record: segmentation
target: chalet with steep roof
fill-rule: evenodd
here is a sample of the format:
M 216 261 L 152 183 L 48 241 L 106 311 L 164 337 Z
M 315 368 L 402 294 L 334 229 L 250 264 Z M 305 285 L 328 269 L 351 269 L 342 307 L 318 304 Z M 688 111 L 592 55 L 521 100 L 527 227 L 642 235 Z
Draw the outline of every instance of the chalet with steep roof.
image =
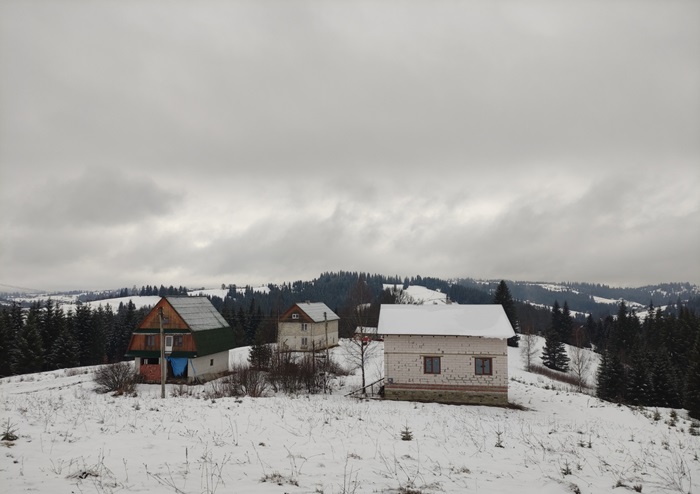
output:
M 148 382 L 160 382 L 161 371 L 160 352 L 160 315 L 162 309 L 163 323 L 163 331 L 166 336 L 166 350 L 171 350 L 166 359 L 168 381 L 200 382 L 211 378 L 229 370 L 229 350 L 234 347 L 234 334 L 232 329 L 221 315 L 206 297 L 168 296 L 161 299 L 139 325 L 132 335 L 126 355 L 135 359 L 135 369 Z
M 278 345 L 280 349 L 287 351 L 317 351 L 338 345 L 338 327 L 340 318 L 323 303 L 304 302 L 295 304 L 280 316 L 278 327 Z
M 378 332 L 384 339 L 385 399 L 438 402 L 442 403 L 504 405 L 508 403 L 508 361 L 507 340 L 515 334 L 501 305 L 381 305 Z

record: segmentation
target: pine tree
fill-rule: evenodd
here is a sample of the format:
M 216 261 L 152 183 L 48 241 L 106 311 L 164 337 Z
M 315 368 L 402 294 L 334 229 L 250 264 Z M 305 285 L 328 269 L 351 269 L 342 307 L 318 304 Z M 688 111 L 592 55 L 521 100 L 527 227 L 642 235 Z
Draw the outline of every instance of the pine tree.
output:
M 645 405 L 649 403 L 652 395 L 652 390 L 649 363 L 648 359 L 638 350 L 633 353 L 626 382 L 626 398 L 628 402 L 634 405 Z
M 493 302 L 495 304 L 500 304 L 503 308 L 510 323 L 516 333 L 520 332 L 519 324 L 515 307 L 515 304 L 508 287 L 504 280 L 501 280 L 495 291 Z M 517 334 L 507 340 L 508 346 L 514 347 L 518 347 L 519 345 L 520 336 Z
M 260 330 L 256 335 L 255 340 L 249 351 L 249 363 L 253 369 L 262 370 L 268 370 L 269 368 L 272 357 L 272 350 L 269 344 L 264 343 Z
M 545 344 L 543 348 L 542 359 L 544 365 L 549 368 L 564 372 L 568 370 L 569 357 L 568 357 L 565 346 L 561 339 L 562 311 L 557 301 L 555 301 L 552 310 L 552 323 L 550 328 L 545 335 Z
M 625 379 L 623 366 L 616 354 L 606 350 L 601 356 L 597 374 L 597 396 L 603 400 L 612 401 L 620 401 L 624 396 L 624 387 Z
M 685 382 L 685 390 L 684 405 L 687 410 L 690 417 L 700 420 L 700 331 L 698 331 L 694 346 L 690 356 L 690 364 L 687 371 Z
M 9 357 L 15 353 L 16 345 L 16 338 L 12 330 L 10 320 L 10 311 L 4 307 L 0 313 L 0 355 L 5 356 L 0 359 L 0 377 L 9 376 L 13 374 L 13 362 Z
M 560 324 L 558 330 L 560 334 L 560 340 L 564 343 L 571 344 L 573 343 L 572 339 L 573 327 L 574 325 L 570 310 L 567 301 L 565 301 L 563 306 L 561 315 Z
M 31 307 L 28 313 L 26 321 L 17 341 L 17 352 L 18 356 L 16 364 L 16 372 L 20 374 L 27 373 L 40 372 L 43 367 L 43 351 L 41 337 L 39 329 L 40 313 L 40 308 L 38 303 Z
M 71 311 L 66 317 L 66 321 L 55 343 L 52 348 L 51 359 L 51 364 L 54 369 L 58 369 L 75 367 L 80 364 L 80 348 L 71 326 L 73 315 Z

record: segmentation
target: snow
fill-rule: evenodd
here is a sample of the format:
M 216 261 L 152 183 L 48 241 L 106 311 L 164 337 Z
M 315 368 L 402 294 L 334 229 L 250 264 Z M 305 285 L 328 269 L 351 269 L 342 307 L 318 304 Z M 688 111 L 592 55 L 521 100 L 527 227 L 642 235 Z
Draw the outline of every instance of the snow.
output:
M 92 308 L 96 308 L 100 306 L 106 307 L 107 304 L 115 311 L 122 302 L 126 306 L 129 301 L 133 302 L 137 309 L 145 307 L 151 307 L 156 305 L 161 300 L 161 296 L 126 296 L 128 297 L 123 297 L 90 301 L 85 304 Z
M 501 305 L 474 305 L 442 304 L 440 305 L 382 305 L 380 311 L 378 333 L 384 335 L 419 335 L 476 336 L 505 339 L 514 336 L 514 331 Z
M 439 291 L 429 289 L 423 286 L 411 285 L 404 289 L 403 289 L 401 283 L 395 286 L 410 297 L 408 303 L 421 304 L 447 304 L 447 295 Z M 385 284 L 383 288 L 393 290 L 395 284 Z
M 228 288 L 223 289 L 219 288 L 214 289 L 204 289 L 192 290 L 188 291 L 188 295 L 193 296 L 216 296 L 223 299 L 227 296 L 229 292 Z M 254 292 L 263 293 L 269 293 L 269 287 L 265 285 L 250 287 Z M 236 293 L 243 294 L 246 289 L 245 285 L 244 287 L 236 286 Z
M 541 494 L 574 492 L 576 487 L 583 493 L 612 492 L 615 486 L 627 486 L 625 493 L 640 485 L 645 494 L 700 491 L 700 437 L 689 435 L 689 422 L 681 410 L 676 425 L 671 425 L 670 410 L 659 409 L 661 420 L 653 420 L 653 410 L 634 409 L 605 403 L 589 395 L 572 392 L 565 384 L 523 371 L 519 349 L 509 348 L 511 402 L 523 405 L 528 410 L 355 399 L 344 395 L 359 386 L 359 372 L 336 380 L 333 394 L 209 399 L 204 393 L 213 385 L 186 388 L 181 396 L 172 396 L 179 388 L 169 385 L 167 399 L 161 400 L 159 385 L 139 385 L 137 397 L 114 397 L 93 392 L 92 368 L 72 369 L 0 379 L 0 422 L 16 432 L 18 440 L 1 442 L 0 475 L 3 492 L 160 493 L 288 493 L 395 492 L 412 486 L 424 493 L 460 493 L 465 492 Z M 381 350 L 367 365 L 370 380 L 381 374 Z M 346 342 L 331 352 L 337 361 L 348 362 Z M 246 361 L 247 348 L 231 350 L 231 361 Z M 414 433 L 412 441 L 401 441 L 401 432 L 406 426 Z

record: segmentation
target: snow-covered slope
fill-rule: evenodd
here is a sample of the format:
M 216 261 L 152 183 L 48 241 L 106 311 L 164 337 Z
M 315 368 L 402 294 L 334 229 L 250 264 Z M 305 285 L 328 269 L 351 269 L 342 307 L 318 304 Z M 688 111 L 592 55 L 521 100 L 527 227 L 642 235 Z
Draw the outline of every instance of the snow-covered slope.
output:
M 169 385 L 168 397 L 161 401 L 159 385 L 140 385 L 136 398 L 94 394 L 91 368 L 66 370 L 0 379 L 0 406 L 3 428 L 16 429 L 17 441 L 3 443 L 5 452 L 0 456 L 0 476 L 3 492 L 162 493 L 335 493 L 412 492 L 554 494 L 572 492 L 590 493 L 613 492 L 616 485 L 629 493 L 638 485 L 643 493 L 700 492 L 700 437 L 689 434 L 690 423 L 681 410 L 674 424 L 669 410 L 659 410 L 659 420 L 654 420 L 653 411 L 632 409 L 602 402 L 589 395 L 571 392 L 561 383 L 523 371 L 519 349 L 508 348 L 511 370 L 510 401 L 526 406 L 528 410 L 355 399 L 344 395 L 359 385 L 359 375 L 338 378 L 333 394 L 309 396 L 275 396 L 264 398 L 205 398 L 210 385 L 190 388 L 182 397 L 171 396 L 177 389 Z M 377 343 L 375 354 L 368 365 L 369 380 L 381 373 L 382 347 Z M 334 359 L 347 362 L 345 343 L 332 351 Z M 231 351 L 231 361 L 245 361 L 247 348 Z M 413 439 L 405 442 L 400 436 L 404 427 L 412 431 Z

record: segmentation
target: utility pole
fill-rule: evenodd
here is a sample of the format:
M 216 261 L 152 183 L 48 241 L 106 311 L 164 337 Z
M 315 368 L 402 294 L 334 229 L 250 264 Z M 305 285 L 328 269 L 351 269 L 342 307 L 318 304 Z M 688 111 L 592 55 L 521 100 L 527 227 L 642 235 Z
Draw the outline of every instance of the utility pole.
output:
M 163 327 L 163 309 L 162 305 L 159 309 L 159 318 L 160 340 L 160 353 L 161 375 L 161 399 L 165 399 L 165 383 L 166 375 L 165 352 L 164 330 Z
M 328 325 L 327 314 L 324 310 L 323 316 L 324 315 L 325 334 L 326 354 L 326 362 L 328 366 L 329 358 L 329 354 L 328 333 Z
M 325 336 L 326 356 L 326 360 L 324 366 L 324 377 L 323 381 L 324 387 L 324 395 L 327 391 L 327 374 L 329 367 L 329 360 L 328 329 L 328 325 L 327 314 L 324 310 L 323 316 L 324 314 Z

